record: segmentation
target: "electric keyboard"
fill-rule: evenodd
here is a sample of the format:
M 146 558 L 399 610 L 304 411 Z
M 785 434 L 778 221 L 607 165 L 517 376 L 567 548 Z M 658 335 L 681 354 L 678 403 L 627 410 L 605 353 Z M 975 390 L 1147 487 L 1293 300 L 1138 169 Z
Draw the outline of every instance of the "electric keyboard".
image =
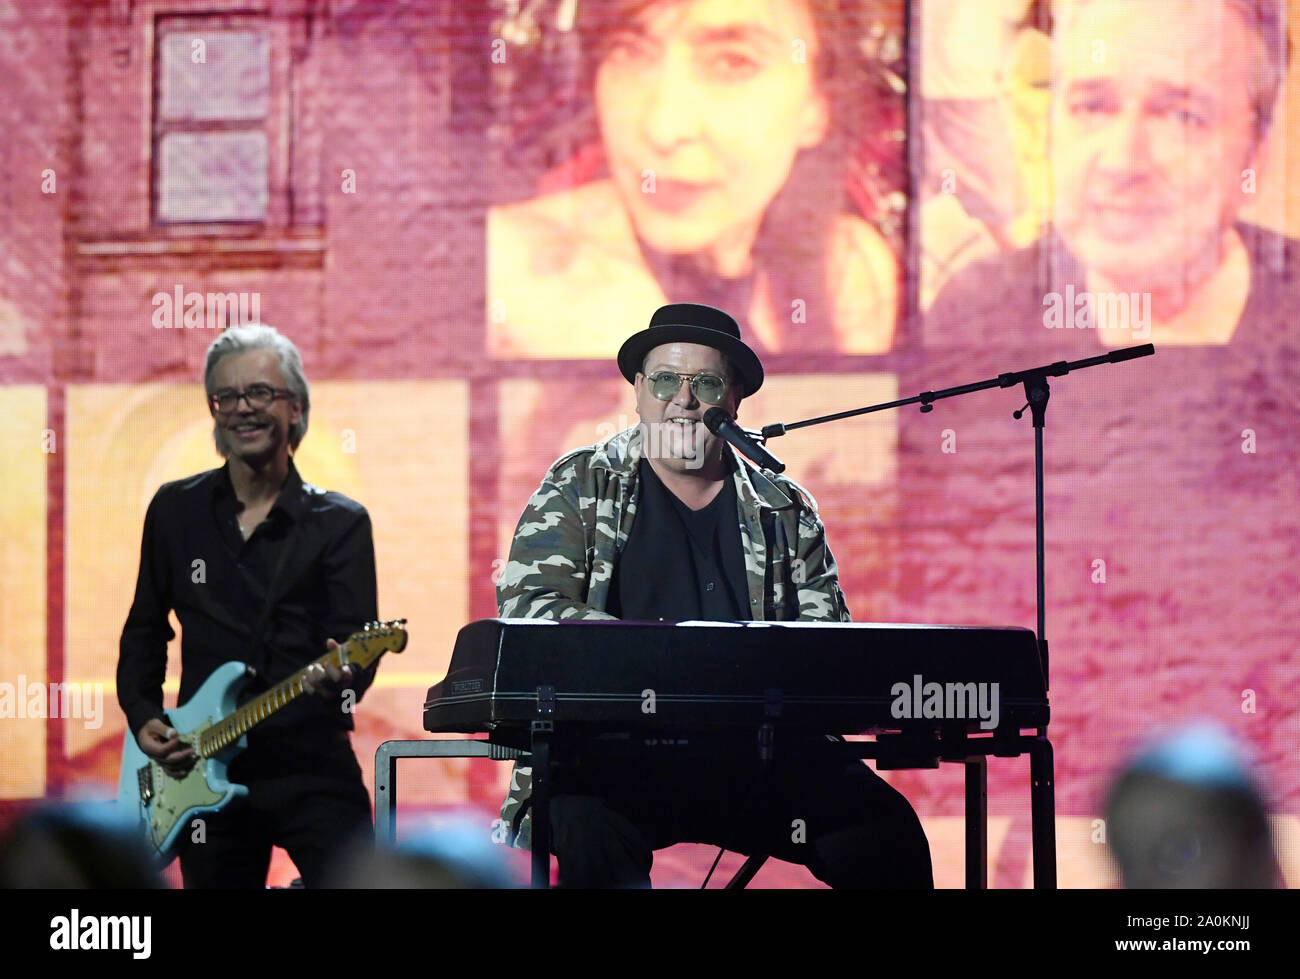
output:
M 1012 732 L 1048 724 L 1049 708 L 1034 632 L 1023 628 L 861 623 L 773 622 L 722 623 L 714 622 L 657 623 L 486 618 L 461 628 L 446 678 L 428 689 L 423 726 L 429 732 L 487 732 L 504 743 L 522 743 L 533 722 L 593 725 L 642 731 L 705 730 L 767 723 L 842 734 L 952 730 Z

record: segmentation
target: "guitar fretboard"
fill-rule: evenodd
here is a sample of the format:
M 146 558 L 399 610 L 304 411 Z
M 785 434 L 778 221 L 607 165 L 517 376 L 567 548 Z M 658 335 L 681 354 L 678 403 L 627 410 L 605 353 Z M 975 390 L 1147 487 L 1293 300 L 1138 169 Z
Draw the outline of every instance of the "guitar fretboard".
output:
M 238 708 L 202 733 L 198 739 L 197 750 L 201 757 L 211 757 L 238 741 L 243 735 L 306 692 L 305 677 L 311 666 L 332 663 L 341 668 L 349 663 L 347 652 L 348 642 L 333 650 Z

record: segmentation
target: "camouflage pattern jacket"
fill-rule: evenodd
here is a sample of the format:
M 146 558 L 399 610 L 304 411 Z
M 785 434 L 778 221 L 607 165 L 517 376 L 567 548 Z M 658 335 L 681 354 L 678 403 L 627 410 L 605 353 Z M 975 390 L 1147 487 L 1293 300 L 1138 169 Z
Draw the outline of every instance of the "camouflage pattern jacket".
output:
M 637 503 L 639 462 L 643 452 L 640 426 L 618 433 L 606 441 L 568 453 L 555 462 L 522 513 L 498 588 L 498 604 L 501 617 L 561 619 L 616 619 L 605 611 L 615 564 L 629 537 Z M 849 621 L 850 617 L 814 499 L 793 480 L 751 468 L 727 445 L 734 458 L 739 526 L 753 620 Z M 530 768 L 517 764 L 492 838 L 528 849 L 530 841 Z

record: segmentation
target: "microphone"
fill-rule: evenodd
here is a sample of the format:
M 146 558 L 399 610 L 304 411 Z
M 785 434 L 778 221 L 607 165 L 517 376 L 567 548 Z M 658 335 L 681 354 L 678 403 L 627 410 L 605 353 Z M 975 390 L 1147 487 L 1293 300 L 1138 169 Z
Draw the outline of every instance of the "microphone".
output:
M 713 434 L 722 438 L 731 444 L 744 456 L 762 468 L 778 474 L 784 472 L 785 464 L 771 454 L 744 430 L 737 426 L 725 410 L 719 407 L 712 407 L 705 412 L 703 419 L 706 426 Z

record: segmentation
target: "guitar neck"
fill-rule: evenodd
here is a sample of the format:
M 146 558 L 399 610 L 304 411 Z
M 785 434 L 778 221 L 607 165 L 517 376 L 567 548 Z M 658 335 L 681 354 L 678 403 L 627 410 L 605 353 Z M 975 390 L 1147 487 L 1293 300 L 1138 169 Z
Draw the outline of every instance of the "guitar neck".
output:
M 241 706 L 203 732 L 197 742 L 198 753 L 205 758 L 214 755 L 236 742 L 245 734 L 297 699 L 306 692 L 305 677 L 312 666 L 332 664 L 341 668 L 349 663 L 348 652 L 349 643 L 345 642 L 336 649 L 325 654 L 310 664 Z

